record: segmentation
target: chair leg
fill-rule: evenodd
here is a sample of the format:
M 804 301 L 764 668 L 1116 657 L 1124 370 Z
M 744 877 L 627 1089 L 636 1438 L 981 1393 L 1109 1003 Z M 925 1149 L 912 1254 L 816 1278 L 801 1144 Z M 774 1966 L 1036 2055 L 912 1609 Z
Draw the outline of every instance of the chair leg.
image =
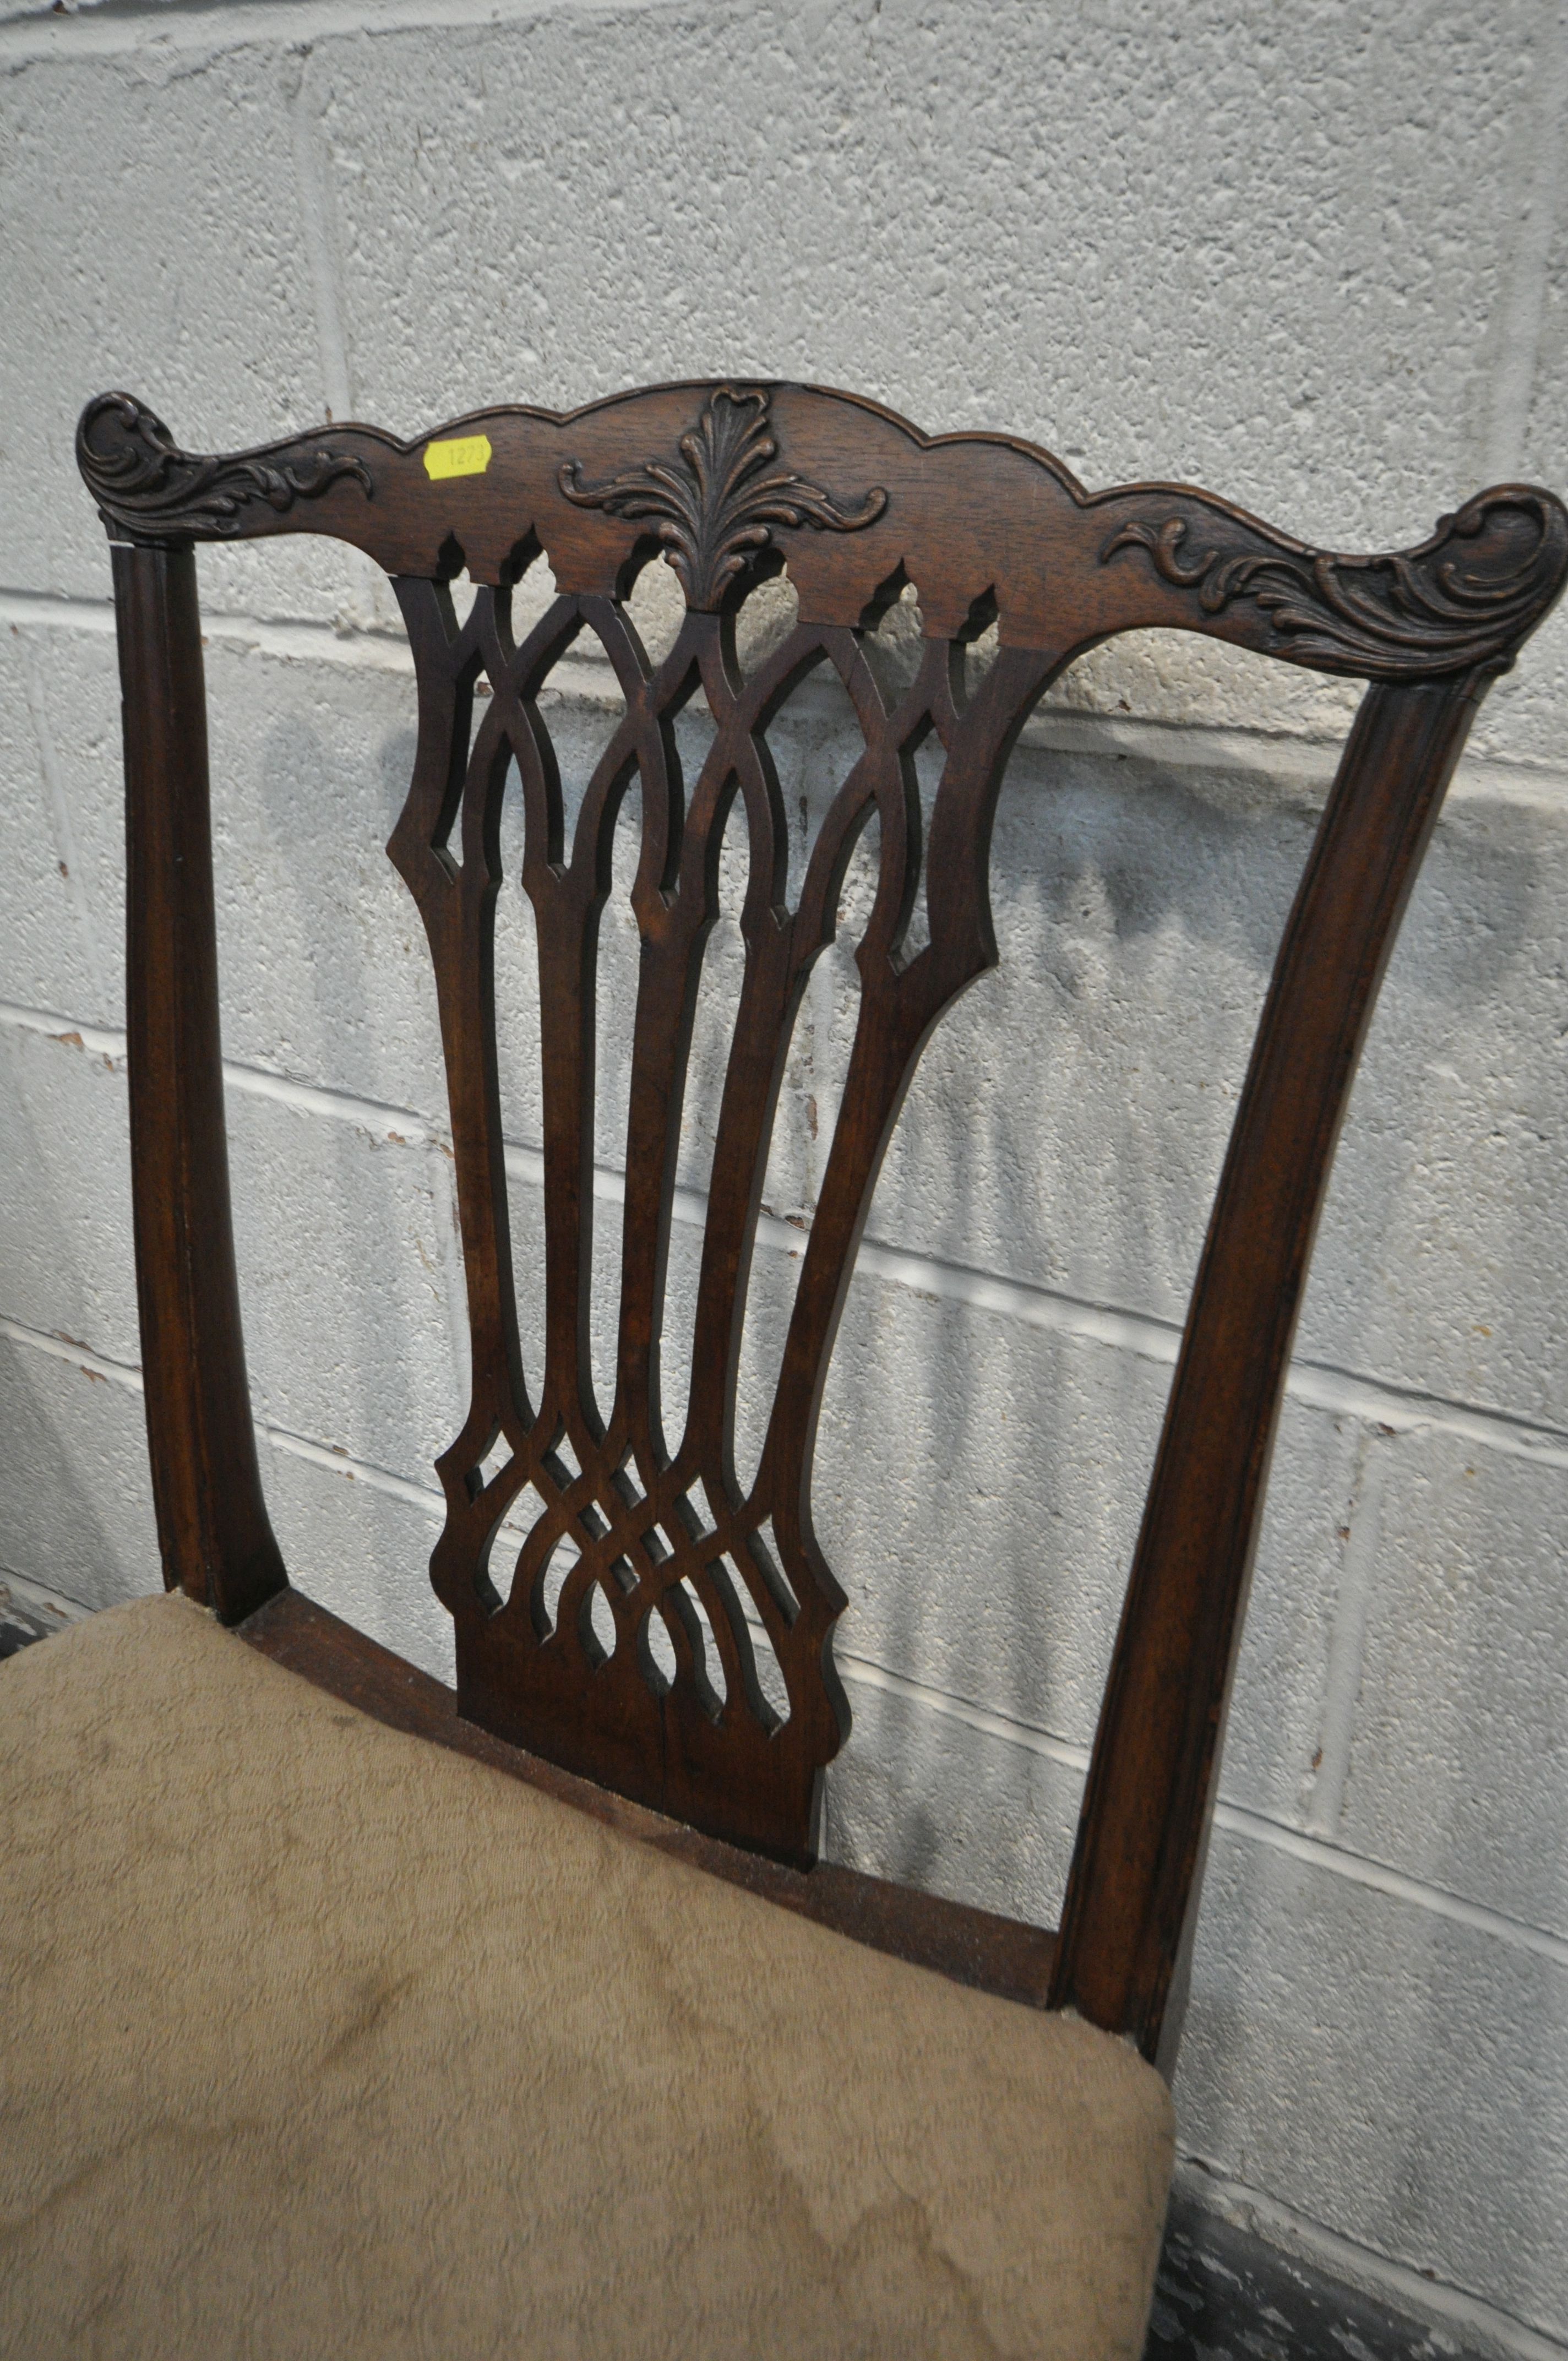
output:
M 204 686 L 194 561 L 190 545 L 112 544 L 122 691 L 126 792 L 128 912 L 127 1016 L 134 1223 L 149 1449 L 165 1578 L 232 1624 L 288 1585 L 262 1493 L 247 1384 L 232 1232 L 220 1042 Z

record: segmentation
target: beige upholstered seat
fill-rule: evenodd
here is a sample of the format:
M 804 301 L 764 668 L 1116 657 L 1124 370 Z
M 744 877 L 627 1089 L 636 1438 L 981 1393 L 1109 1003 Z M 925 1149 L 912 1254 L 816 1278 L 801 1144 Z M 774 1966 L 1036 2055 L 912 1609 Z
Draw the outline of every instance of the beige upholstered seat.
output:
M 74 2356 L 521 2356 L 521 2361 L 974 2356 L 1136 2356 L 1173 2153 L 1167 2089 L 1131 2048 L 1074 2019 L 1026 2011 L 868 1949 L 661 1854 L 479 1764 L 390 1730 L 270 1663 L 177 1593 L 112 1611 L 23 1653 L 0 1672 L 0 1933 L 5 2037 L 0 2147 L 0 2353 L 31 2361 Z

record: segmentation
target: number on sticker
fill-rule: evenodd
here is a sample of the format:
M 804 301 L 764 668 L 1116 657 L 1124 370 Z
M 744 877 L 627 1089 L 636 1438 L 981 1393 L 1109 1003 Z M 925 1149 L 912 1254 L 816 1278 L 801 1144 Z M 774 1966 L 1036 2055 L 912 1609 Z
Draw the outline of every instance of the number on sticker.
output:
M 481 434 L 430 442 L 422 456 L 427 474 L 433 482 L 485 473 L 492 455 L 492 447 L 487 435 Z

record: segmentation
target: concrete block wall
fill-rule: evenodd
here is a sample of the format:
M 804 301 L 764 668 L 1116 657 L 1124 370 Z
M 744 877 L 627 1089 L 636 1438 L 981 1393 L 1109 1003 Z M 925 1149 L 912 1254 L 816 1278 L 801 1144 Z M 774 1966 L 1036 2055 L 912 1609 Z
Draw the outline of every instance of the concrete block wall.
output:
M 91 1609 L 159 1581 L 141 1432 L 126 1184 L 117 698 L 103 539 L 71 463 L 79 404 L 110 384 L 144 393 L 192 447 L 228 447 L 353 413 L 411 434 L 488 400 L 576 403 L 640 379 L 802 375 L 879 395 L 931 429 L 993 425 L 1047 442 L 1091 485 L 1141 476 L 1203 481 L 1298 534 L 1342 547 L 1407 545 L 1479 485 L 1518 474 L 1568 487 L 1568 21 L 1556 0 L 1242 5 L 1050 0 L 250 0 L 0 13 L 5 310 L 0 443 L 0 1578 Z M 1412 906 L 1356 1089 L 1299 1340 L 1231 1734 L 1178 2099 L 1185 2149 L 1209 2199 L 1434 2317 L 1439 2349 L 1568 2353 L 1568 1303 L 1560 1249 L 1568 1207 L 1568 617 L 1556 620 L 1488 702 Z M 927 1057 L 875 1207 L 826 1404 L 817 1496 L 822 1537 L 851 1596 L 841 1647 L 857 1729 L 830 1784 L 837 1855 L 1025 1915 L 1055 1908 L 1123 1579 L 1204 1220 L 1268 962 L 1354 697 L 1198 642 L 1148 634 L 1080 666 L 1029 730 L 996 835 L 999 970 L 953 1013 Z M 412 684 L 387 593 L 352 553 L 289 543 L 203 556 L 232 1155 L 251 1368 L 273 1516 L 299 1581 L 435 1670 L 450 1643 L 423 1571 L 438 1515 L 431 1463 L 462 1415 L 465 1351 L 438 1036 L 415 914 L 380 851 L 407 783 Z M 828 1133 L 853 971 L 835 953 L 802 1017 L 771 1180 L 747 1355 L 766 1374 Z M 503 1070 L 519 1240 L 539 1224 L 526 906 L 510 894 L 502 925 Z M 690 1301 L 718 1035 L 738 938 L 721 925 L 705 999 L 672 1267 L 671 1340 Z M 793 804 L 809 828 L 851 750 L 842 709 L 803 697 L 773 733 Z M 554 694 L 552 720 L 579 782 L 615 701 L 605 667 L 582 661 Z M 625 1043 L 609 1020 L 598 1140 L 609 1320 Z M 609 997 L 635 955 L 624 918 L 605 927 Z

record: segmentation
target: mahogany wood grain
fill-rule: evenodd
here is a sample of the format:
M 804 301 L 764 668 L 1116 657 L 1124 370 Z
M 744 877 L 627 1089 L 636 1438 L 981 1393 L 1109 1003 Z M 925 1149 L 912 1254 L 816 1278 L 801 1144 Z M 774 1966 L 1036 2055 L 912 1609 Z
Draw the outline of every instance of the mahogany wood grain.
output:
M 1436 684 L 1375 688 L 1365 701 L 1348 742 L 1281 942 L 1200 1264 L 1106 1691 L 1066 1897 L 1052 2000 L 1156 2046 L 1184 1940 L 1214 1765 L 1239 1641 L 1267 1471 L 1308 1261 L 1360 1049 L 1393 937 L 1477 702 L 1478 684 L 1464 676 Z
M 164 1579 L 236 1622 L 287 1582 L 261 1489 L 246 1368 L 232 1233 L 219 1028 L 204 686 L 194 563 L 190 548 L 115 545 L 113 558 L 124 704 L 127 849 L 127 1028 L 134 1226 L 146 1407 Z
M 127 393 L 103 394 L 86 406 L 78 432 L 78 461 L 106 521 L 127 536 L 219 540 L 320 532 L 354 543 L 391 574 L 447 580 L 461 570 L 495 588 L 515 580 L 543 547 L 564 593 L 616 598 L 648 555 L 670 554 L 694 609 L 722 608 L 763 571 L 786 563 L 805 623 L 856 626 L 894 580 L 918 584 L 926 629 L 936 638 L 959 637 L 982 603 L 995 608 L 1005 645 L 1079 645 L 1140 626 L 1192 629 L 1310 667 L 1367 678 L 1420 678 L 1504 657 L 1528 636 L 1561 587 L 1568 529 L 1560 501 L 1536 487 L 1505 484 L 1475 495 L 1415 549 L 1359 557 L 1320 552 L 1190 485 L 1142 484 L 1088 493 L 1052 454 L 1012 437 L 970 433 L 931 438 L 876 402 L 809 386 L 695 384 L 635 390 L 565 414 L 515 405 L 471 413 L 405 443 L 372 426 L 335 425 L 245 453 L 208 456 L 181 453 L 157 415 Z M 712 465 L 705 423 L 722 401 L 764 410 L 771 452 L 747 451 L 727 426 L 719 465 L 731 469 L 703 513 L 689 489 L 696 465 Z M 443 480 L 424 465 L 432 445 L 482 436 L 491 449 L 482 472 Z
M 649 1845 L 850 1938 L 978 1989 L 1029 2006 L 1045 2007 L 1056 1937 L 1053 1932 L 833 1864 L 818 1863 L 807 1872 L 707 1836 L 509 1743 L 460 1715 L 457 1694 L 291 1587 L 274 1596 L 238 1628 L 238 1635 L 266 1656 L 383 1723 L 482 1762 Z
M 228 1226 L 192 542 L 324 532 L 367 551 L 392 577 L 415 661 L 419 732 L 409 796 L 388 849 L 421 910 L 436 978 L 462 1226 L 472 1365 L 467 1415 L 437 1465 L 447 1508 L 431 1577 L 456 1628 L 456 1710 L 284 1594 L 251 1631 L 424 1719 L 444 1742 L 549 1758 L 556 1780 L 591 1779 L 618 1825 L 648 1806 L 684 1824 L 688 1856 L 817 1913 L 852 1908 L 858 1931 L 937 1922 L 812 1861 L 825 1769 L 849 1730 L 831 1642 L 846 1598 L 812 1529 L 811 1459 L 835 1335 L 882 1159 L 924 1045 L 951 1002 L 997 960 L 988 895 L 992 816 L 1017 732 L 1062 668 L 1114 631 L 1172 626 L 1370 683 L 1281 945 L 1198 1275 L 1112 1668 L 1052 1971 L 1051 1997 L 1158 2054 L 1192 1925 L 1220 1741 L 1293 1327 L 1338 1131 L 1384 961 L 1476 701 L 1558 597 L 1568 567 L 1568 515 L 1550 492 L 1509 484 L 1476 495 L 1410 550 L 1359 557 L 1315 550 L 1193 487 L 1143 483 L 1090 494 L 1049 454 L 1001 435 L 927 436 L 877 404 L 806 386 L 709 384 L 637 390 L 571 413 L 492 408 L 411 442 L 350 424 L 231 456 L 188 455 L 133 397 L 102 395 L 82 413 L 78 459 L 116 547 L 132 856 L 133 1064 L 138 1250 L 155 1478 L 169 1577 L 242 1615 L 283 1580 L 256 1482 Z M 810 970 L 836 932 L 848 862 L 874 821 L 876 888 L 856 946 L 859 1003 L 850 1059 L 753 1478 L 739 1480 L 733 1434 L 750 1268 L 785 1059 Z M 667 1435 L 659 1387 L 669 1228 L 696 993 L 721 899 L 719 850 L 735 807 L 745 816 L 744 970 L 720 1097 L 681 1433 Z M 634 784 L 641 800 L 636 983 L 614 1385 L 598 1400 L 588 1356 L 598 934 L 618 815 Z M 539 1271 L 513 1268 L 495 1030 L 496 903 L 509 888 L 529 895 L 538 951 L 545 1240 Z M 785 807 L 766 733 L 817 667 L 842 683 L 864 741 L 817 830 L 791 903 Z M 625 707 L 572 818 L 541 699 L 559 662 L 585 637 L 601 647 Z M 669 653 L 651 660 L 624 604 L 640 567 L 662 555 L 680 581 L 687 613 Z M 799 598 L 795 629 L 743 671 L 734 618 L 756 586 L 784 567 Z M 894 687 L 868 659 L 865 634 L 913 583 L 926 645 L 912 679 Z M 521 645 L 510 631 L 511 588 L 547 558 L 557 596 Z M 688 781 L 674 725 L 694 700 L 707 709 L 712 743 Z M 524 1368 L 517 1286 L 543 1291 L 543 1363 Z M 1003 1975 L 1037 1998 L 1045 1938 L 1025 1929 Z M 521 859 L 505 873 L 500 818 L 509 791 L 521 806 Z M 970 689 L 963 650 L 994 619 L 999 647 Z M 927 823 L 913 758 L 929 741 L 942 766 Z M 477 588 L 461 625 L 446 585 L 465 566 Z M 502 1531 L 528 1500 L 527 1536 L 502 1564 Z

